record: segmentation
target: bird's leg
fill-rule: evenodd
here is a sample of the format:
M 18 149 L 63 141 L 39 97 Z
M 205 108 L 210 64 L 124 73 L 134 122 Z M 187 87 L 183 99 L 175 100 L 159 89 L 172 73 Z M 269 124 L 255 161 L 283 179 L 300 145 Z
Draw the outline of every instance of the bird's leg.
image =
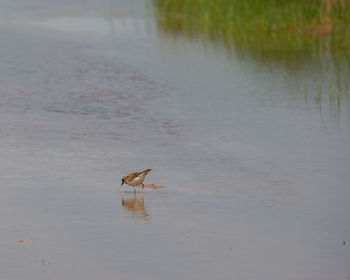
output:
M 142 185 L 142 191 L 144 187 L 144 186 L 143 182 Z
M 134 193 L 136 193 L 136 186 L 134 186 Z

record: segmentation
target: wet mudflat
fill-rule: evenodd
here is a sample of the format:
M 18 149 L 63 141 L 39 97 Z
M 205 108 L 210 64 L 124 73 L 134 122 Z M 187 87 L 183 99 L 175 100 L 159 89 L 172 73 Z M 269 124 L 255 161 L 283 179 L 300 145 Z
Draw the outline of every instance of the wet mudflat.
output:
M 0 196 L 0 279 L 94 279 L 98 278 L 137 279 L 348 279 L 350 275 L 350 253 L 348 244 L 350 237 L 350 172 L 350 115 L 346 72 L 327 67 L 324 57 L 310 55 L 309 50 L 266 52 L 262 58 L 252 51 L 242 53 L 242 47 L 228 51 L 225 45 L 196 39 L 187 35 L 170 32 L 159 20 L 157 1 L 120 1 L 15 1 L 1 0 L 0 27 L 1 42 L 0 53 L 0 167 L 1 173 Z M 145 180 L 146 184 L 167 185 L 164 189 L 145 189 L 143 193 L 134 193 L 132 187 L 120 186 L 120 178 L 134 171 L 140 171 L 148 168 L 154 169 Z M 334 71 L 330 80 L 328 71 Z M 334 95 L 329 94 L 334 86 Z

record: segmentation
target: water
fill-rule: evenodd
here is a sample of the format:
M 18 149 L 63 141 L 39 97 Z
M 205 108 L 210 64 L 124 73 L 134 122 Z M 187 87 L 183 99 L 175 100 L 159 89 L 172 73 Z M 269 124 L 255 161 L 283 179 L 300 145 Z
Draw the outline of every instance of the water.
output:
M 158 29 L 152 13 L 152 3 L 140 1 L 78 1 L 68 2 L 14 1 L 2 0 L 0 28 L 1 39 L 0 90 L 0 137 L 1 163 L 0 208 L 1 236 L 0 279 L 94 279 L 98 278 L 141 279 L 349 279 L 350 195 L 349 106 L 345 101 L 338 107 L 328 103 L 327 95 L 323 96 L 321 104 L 314 101 L 312 89 L 306 96 L 303 90 L 296 90 L 295 84 L 317 84 L 321 82 L 320 62 L 316 57 L 301 67 L 294 59 L 265 63 L 248 56 L 233 52 L 228 54 L 226 48 L 179 36 L 175 38 L 163 33 Z M 130 187 L 120 187 L 120 178 L 130 172 L 153 168 L 145 182 L 166 185 L 167 189 L 149 190 L 135 195 Z

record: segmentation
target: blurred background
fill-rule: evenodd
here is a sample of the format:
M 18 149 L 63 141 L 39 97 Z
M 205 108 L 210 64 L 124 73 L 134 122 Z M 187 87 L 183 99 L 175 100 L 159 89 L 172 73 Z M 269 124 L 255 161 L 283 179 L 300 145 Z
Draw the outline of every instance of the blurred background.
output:
M 297 0 L 61 0 L 0 0 L 0 172 L 0 279 L 94 279 L 98 278 L 134 279 L 350 279 L 350 203 L 350 145 L 350 78 L 350 2 L 346 0 L 301 1 Z M 154 169 L 145 179 L 146 184 L 165 185 L 165 189 L 145 189 L 143 193 L 134 193 L 132 187 L 120 186 L 122 176 L 148 168 Z

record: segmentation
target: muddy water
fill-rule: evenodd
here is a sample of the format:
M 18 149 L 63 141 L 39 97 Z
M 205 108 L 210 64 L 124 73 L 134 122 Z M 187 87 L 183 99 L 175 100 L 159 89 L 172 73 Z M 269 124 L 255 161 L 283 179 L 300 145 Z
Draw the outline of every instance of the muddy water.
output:
M 1 154 L 0 215 L 0 279 L 94 279 L 98 278 L 138 279 L 348 279 L 350 275 L 349 260 L 350 224 L 349 214 L 350 118 L 347 104 L 335 109 L 328 107 L 326 96 L 322 107 L 291 91 L 299 76 L 311 83 L 319 83 L 322 75 L 318 72 L 320 61 L 313 59 L 296 73 L 292 62 L 262 64 L 249 57 L 241 57 L 233 52 L 229 55 L 218 45 L 209 45 L 183 38 L 173 38 L 158 31 L 150 2 L 136 1 L 13 1 L 1 0 L 0 27 L 1 40 L 0 55 L 0 150 Z M 120 178 L 130 172 L 147 168 L 153 169 L 146 179 L 147 183 L 166 185 L 167 189 L 149 190 L 135 194 L 127 187 L 120 187 Z

